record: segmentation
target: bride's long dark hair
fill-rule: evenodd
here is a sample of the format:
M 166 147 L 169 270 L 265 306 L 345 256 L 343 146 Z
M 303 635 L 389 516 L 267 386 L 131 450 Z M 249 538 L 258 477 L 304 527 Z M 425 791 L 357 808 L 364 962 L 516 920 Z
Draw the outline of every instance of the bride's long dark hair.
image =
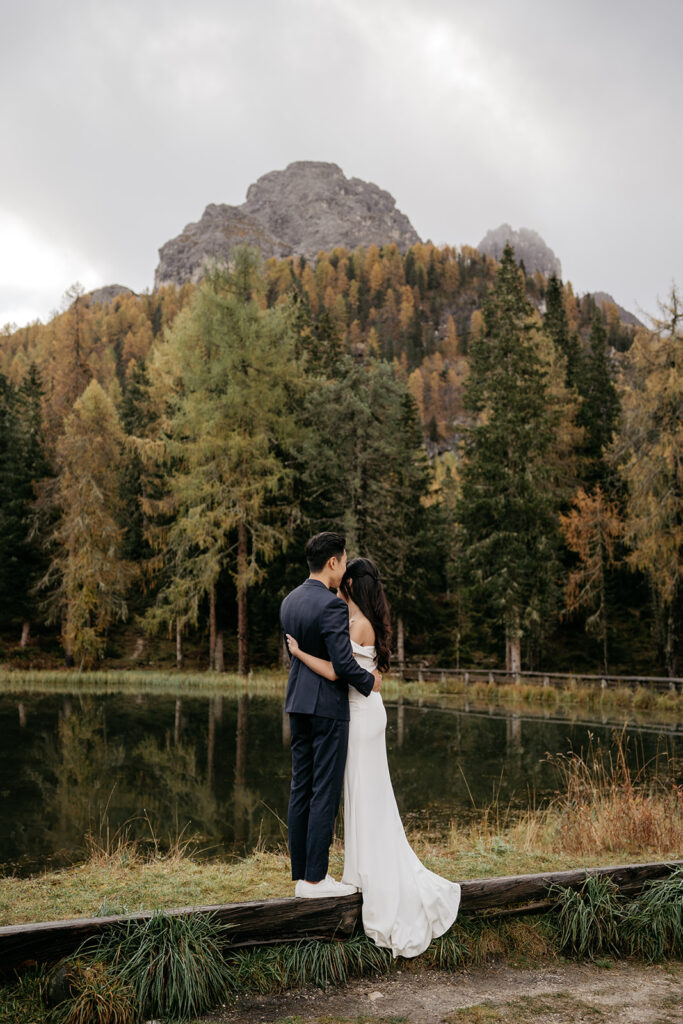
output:
M 389 609 L 378 570 L 371 559 L 359 557 L 349 561 L 339 589 L 346 598 L 353 601 L 370 622 L 375 633 L 375 643 L 378 669 L 383 672 L 389 671 L 392 634 Z

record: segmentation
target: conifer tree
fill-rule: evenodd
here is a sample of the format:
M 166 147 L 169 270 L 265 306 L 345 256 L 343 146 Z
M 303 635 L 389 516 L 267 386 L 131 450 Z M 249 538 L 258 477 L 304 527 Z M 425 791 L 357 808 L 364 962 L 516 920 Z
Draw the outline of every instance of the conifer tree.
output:
M 579 388 L 582 398 L 582 403 L 577 420 L 585 429 L 583 449 L 584 466 L 583 477 L 590 488 L 599 481 L 607 493 L 613 493 L 614 487 L 605 458 L 605 452 L 613 437 L 619 414 L 619 399 L 610 369 L 607 347 L 607 337 L 601 312 L 597 307 L 593 314 L 590 334 L 589 351 L 585 354 Z
M 646 573 L 650 581 L 657 619 L 661 630 L 661 653 L 667 675 L 680 677 L 683 619 L 683 304 L 674 285 L 668 300 L 660 305 L 661 316 L 652 320 L 653 331 L 639 333 L 627 355 L 621 390 L 622 413 L 619 431 L 610 449 L 610 464 L 616 467 L 628 490 L 625 517 L 625 539 L 631 550 L 626 558 L 630 567 Z
M 418 603 L 423 577 L 424 551 L 429 542 L 427 518 L 423 500 L 428 495 L 431 475 L 421 435 L 415 402 L 406 385 L 399 380 L 394 369 L 382 361 L 361 367 L 348 359 L 339 361 L 335 378 L 316 382 L 310 390 L 305 408 L 306 442 L 300 458 L 302 510 L 310 532 L 336 528 L 345 534 L 349 556 L 363 555 L 376 561 L 382 575 L 399 635 L 403 629 L 403 620 Z
M 41 403 L 43 388 L 36 366 L 32 363 L 20 385 L 15 386 L 0 374 L 0 617 L 8 623 L 17 620 L 21 621 L 21 643 L 23 647 L 29 640 L 30 621 L 34 614 L 35 604 L 31 590 L 43 565 L 39 543 L 33 537 L 33 504 L 36 497 L 35 485 L 47 472 L 44 444 Z
M 285 456 L 294 432 L 293 401 L 301 380 L 290 307 L 279 305 L 268 311 L 259 300 L 258 254 L 243 248 L 237 251 L 233 269 L 209 276 L 174 323 L 165 345 L 158 350 L 155 370 L 166 383 L 172 399 L 167 423 L 168 452 L 175 462 L 169 487 L 173 518 L 166 534 L 173 576 L 146 617 L 152 626 L 168 619 L 169 609 L 196 624 L 202 601 L 208 597 L 213 611 L 216 588 L 222 572 L 228 571 L 237 588 L 239 672 L 248 672 L 247 617 L 247 589 L 261 574 L 265 563 L 288 542 L 288 523 L 294 513 L 289 498 L 291 475 Z
M 580 486 L 575 497 L 574 506 L 568 514 L 560 514 L 561 527 L 568 546 L 578 557 L 578 565 L 570 571 L 565 593 L 566 615 L 582 609 L 592 610 L 585 622 L 586 632 L 596 636 L 602 645 L 603 671 L 608 673 L 608 638 L 609 634 L 608 583 L 609 570 L 617 564 L 616 545 L 623 531 L 623 524 L 616 505 L 605 498 L 598 483 L 589 495 Z
M 543 320 L 544 331 L 552 340 L 566 360 L 566 383 L 569 387 L 578 385 L 580 371 L 580 347 L 578 338 L 574 332 L 570 332 L 569 323 L 564 303 L 564 296 L 561 282 L 554 273 L 550 278 L 545 295 L 546 305 L 546 311 Z
M 461 532 L 462 572 L 472 600 L 485 601 L 505 631 L 507 670 L 517 672 L 521 669 L 521 636 L 541 632 L 555 607 L 558 535 L 555 495 L 548 479 L 548 458 L 553 446 L 558 416 L 547 387 L 547 373 L 534 339 L 539 328 L 526 294 L 523 278 L 508 243 L 484 311 L 484 335 L 472 341 L 470 373 L 463 398 L 475 421 L 466 434 L 461 496 L 457 511 Z
M 135 574 L 134 567 L 121 556 L 123 532 L 117 520 L 119 496 L 119 475 L 124 437 L 113 403 L 96 380 L 92 380 L 65 420 L 63 433 L 58 439 L 56 449 L 58 472 L 53 489 L 54 503 L 62 515 L 52 537 L 53 558 L 39 586 L 48 589 L 48 620 L 53 621 L 61 616 L 63 644 L 68 661 L 75 660 L 81 668 L 90 667 L 103 656 L 107 632 L 112 623 L 127 616 L 126 592 Z

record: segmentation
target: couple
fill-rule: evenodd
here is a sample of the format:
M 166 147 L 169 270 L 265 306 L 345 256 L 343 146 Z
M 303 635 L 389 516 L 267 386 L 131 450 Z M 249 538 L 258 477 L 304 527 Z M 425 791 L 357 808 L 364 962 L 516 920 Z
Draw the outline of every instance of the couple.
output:
M 385 745 L 386 713 L 380 693 L 383 672 L 389 668 L 390 619 L 382 585 L 374 562 L 362 557 L 347 562 L 344 536 L 326 531 L 311 538 L 305 547 L 310 576 L 284 599 L 280 613 L 282 629 L 292 658 L 285 707 L 291 723 L 292 777 L 288 819 L 289 846 L 296 897 L 341 896 L 363 891 L 362 916 L 364 931 L 377 945 L 391 949 L 394 956 L 415 957 L 424 951 L 432 940 L 449 929 L 458 914 L 460 886 L 424 868 L 406 839 L 390 779 Z M 342 883 L 327 874 L 329 852 L 343 787 L 344 793 L 344 867 Z

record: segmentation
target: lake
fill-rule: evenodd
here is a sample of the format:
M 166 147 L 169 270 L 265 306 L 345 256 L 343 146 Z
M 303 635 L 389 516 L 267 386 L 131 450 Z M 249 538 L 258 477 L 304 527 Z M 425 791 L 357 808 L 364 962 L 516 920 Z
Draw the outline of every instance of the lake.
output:
M 85 835 L 90 831 L 98 843 L 112 843 L 122 833 L 166 847 L 169 837 L 198 835 L 204 855 L 227 857 L 247 853 L 260 843 L 270 845 L 284 842 L 290 774 L 289 732 L 280 697 L 247 695 L 181 696 L 160 693 L 44 694 L 0 693 L 0 871 L 22 875 L 83 860 L 86 853 Z M 548 801 L 556 785 L 556 774 L 544 755 L 586 748 L 591 735 L 606 746 L 625 719 L 615 712 L 611 722 L 586 709 L 585 720 L 560 717 L 559 713 L 473 706 L 454 696 L 419 701 L 387 700 L 389 762 L 397 800 L 406 826 L 443 830 L 452 819 L 463 820 L 496 799 L 502 808 L 517 808 Z M 674 757 L 674 772 L 683 775 L 683 730 L 680 724 L 642 721 L 628 726 L 631 763 L 648 764 L 648 771 L 665 770 L 665 753 Z

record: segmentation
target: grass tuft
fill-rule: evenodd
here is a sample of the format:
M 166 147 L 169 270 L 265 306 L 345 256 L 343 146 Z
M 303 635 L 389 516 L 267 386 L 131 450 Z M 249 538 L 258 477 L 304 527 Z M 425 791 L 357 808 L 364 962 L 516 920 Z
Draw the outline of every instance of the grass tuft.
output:
M 182 916 L 156 911 L 146 921 L 131 921 L 113 927 L 93 941 L 86 942 L 76 954 L 76 958 L 86 955 L 96 964 L 100 963 L 124 986 L 133 993 L 135 1002 L 147 1019 L 163 1017 L 172 1020 L 182 1020 L 202 1012 L 220 1001 L 226 992 L 229 974 L 221 949 L 225 939 L 226 926 L 219 923 L 209 914 Z M 78 1024 L 70 1016 L 68 1024 Z
M 104 962 L 77 957 L 64 964 L 64 984 L 68 994 L 53 1010 L 51 1020 L 56 1024 L 135 1024 L 138 1018 L 138 1007 L 133 989 Z
M 622 915 L 618 889 L 611 879 L 594 875 L 588 877 L 579 890 L 552 885 L 548 895 L 557 899 L 555 917 L 559 947 L 564 952 L 569 952 L 581 958 L 594 959 L 599 956 L 619 952 L 619 927 Z
M 629 906 L 624 923 L 624 943 L 627 952 L 651 962 L 659 961 L 668 956 L 683 957 L 683 866 L 664 879 L 647 881 L 639 895 Z
M 590 875 L 578 890 L 553 885 L 549 894 L 557 899 L 556 911 L 551 920 L 559 947 L 562 951 L 581 958 L 596 959 L 610 955 L 634 955 L 651 962 L 683 954 L 683 868 L 679 868 L 668 877 L 647 882 L 639 894 L 631 900 L 620 892 L 611 879 Z

